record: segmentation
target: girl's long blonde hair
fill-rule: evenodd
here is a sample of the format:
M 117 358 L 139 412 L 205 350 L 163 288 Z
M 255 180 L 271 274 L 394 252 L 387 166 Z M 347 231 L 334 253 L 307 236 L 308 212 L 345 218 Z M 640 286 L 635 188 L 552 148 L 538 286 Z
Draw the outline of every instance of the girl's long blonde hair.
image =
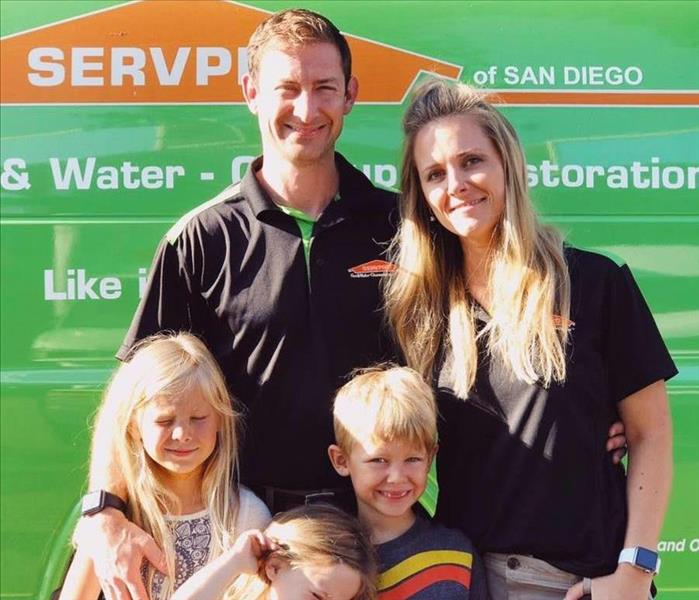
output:
M 478 356 L 474 309 L 464 269 L 464 255 L 458 237 L 430 220 L 431 214 L 422 190 L 415 163 L 414 153 L 417 134 L 425 125 L 439 119 L 460 115 L 472 117 L 495 146 L 502 162 L 505 180 L 505 206 L 502 217 L 493 234 L 488 267 L 488 284 L 491 319 L 480 335 L 487 334 L 487 350 L 491 356 L 499 356 L 515 377 L 529 383 L 539 380 L 545 385 L 564 380 L 566 375 L 565 347 L 567 342 L 570 305 L 570 286 L 561 237 L 556 230 L 539 222 L 528 194 L 526 164 L 516 132 L 508 120 L 488 103 L 483 94 L 465 85 L 434 79 L 421 86 L 416 92 L 404 116 L 403 127 L 405 138 L 402 166 L 401 225 L 391 247 L 392 260 L 400 267 L 385 287 L 386 316 L 409 365 L 431 382 L 436 358 L 442 352 L 453 359 L 450 365 L 454 390 L 461 398 L 466 398 L 475 381 Z
M 239 505 L 236 418 L 224 377 L 214 357 L 199 339 L 187 332 L 174 335 L 158 335 L 146 339 L 139 344 L 129 361 L 121 365 L 108 386 L 101 408 L 100 420 L 110 418 L 114 424 L 114 455 L 128 491 L 130 519 L 151 535 L 164 552 L 169 572 L 175 574 L 175 553 L 173 533 L 166 519 L 168 512 L 179 511 L 178 500 L 161 482 L 151 468 L 152 460 L 147 455 L 140 440 L 136 419 L 141 409 L 154 398 L 183 396 L 197 389 L 217 413 L 219 423 L 215 448 L 204 464 L 201 494 L 207 505 L 211 528 L 209 560 L 219 555 L 235 538 L 234 527 Z M 173 583 L 168 576 L 164 581 L 163 597 L 169 597 L 173 590 Z M 147 581 L 149 589 L 155 572 L 149 566 Z
M 275 515 L 265 530 L 265 535 L 275 541 L 280 548 L 266 556 L 258 574 L 240 576 L 226 595 L 226 600 L 261 600 L 265 598 L 271 584 L 265 573 L 264 564 L 272 558 L 280 558 L 292 568 L 301 568 L 305 566 L 331 566 L 343 564 L 359 573 L 361 580 L 360 588 L 353 600 L 374 600 L 376 596 L 377 569 L 374 551 L 366 533 L 357 520 L 340 509 L 327 504 L 320 503 L 301 506 Z

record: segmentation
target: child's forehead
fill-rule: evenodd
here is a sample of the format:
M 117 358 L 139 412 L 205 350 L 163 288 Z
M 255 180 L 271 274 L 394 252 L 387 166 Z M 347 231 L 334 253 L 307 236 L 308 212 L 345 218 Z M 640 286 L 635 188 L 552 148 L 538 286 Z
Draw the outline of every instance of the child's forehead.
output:
M 145 406 L 158 410 L 172 410 L 179 411 L 187 409 L 209 407 L 210 403 L 200 389 L 193 387 L 178 394 L 156 394 Z
M 379 452 L 399 452 L 422 453 L 426 451 L 426 447 L 423 441 L 404 438 L 393 438 L 389 439 L 373 435 L 354 437 L 352 449 L 356 448 L 368 454 L 373 454 Z

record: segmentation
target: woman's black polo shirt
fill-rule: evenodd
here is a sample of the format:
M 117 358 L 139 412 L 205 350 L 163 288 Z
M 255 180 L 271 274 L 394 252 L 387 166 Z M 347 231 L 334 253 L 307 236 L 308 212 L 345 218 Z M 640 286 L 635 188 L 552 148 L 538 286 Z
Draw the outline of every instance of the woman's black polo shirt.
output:
M 440 446 L 438 465 L 440 488 L 438 518 L 466 532 L 482 552 L 529 554 L 581 576 L 594 577 L 614 571 L 623 542 L 627 519 L 625 478 L 623 466 L 615 466 L 605 448 L 609 426 L 618 419 L 617 402 L 656 381 L 672 377 L 677 372 L 647 306 L 627 266 L 620 267 L 604 256 L 569 248 L 566 252 L 571 281 L 571 319 L 574 323 L 568 353 L 568 373 L 565 383 L 547 388 L 514 380 L 497 360 L 488 358 L 481 339 L 476 384 L 467 401 L 454 397 L 446 367 L 439 374 Z M 489 316 L 481 312 L 479 328 Z
M 241 456 L 241 472 L 244 483 L 300 489 L 335 487 L 343 483 L 330 466 L 326 449 L 333 440 L 330 401 L 350 370 L 384 359 L 384 352 L 389 346 L 382 326 L 380 280 L 391 268 L 382 258 L 396 226 L 390 221 L 397 202 L 394 194 L 376 188 L 340 155 L 335 155 L 340 177 L 339 199 L 329 205 L 316 222 L 307 271 L 300 231 L 294 219 L 272 203 L 253 175 L 262 164 L 258 158 L 241 181 L 211 201 L 185 215 L 160 244 L 152 266 L 146 290 L 118 356 L 124 359 L 136 341 L 161 330 L 189 330 L 203 338 L 221 365 L 232 393 L 244 406 L 244 434 Z

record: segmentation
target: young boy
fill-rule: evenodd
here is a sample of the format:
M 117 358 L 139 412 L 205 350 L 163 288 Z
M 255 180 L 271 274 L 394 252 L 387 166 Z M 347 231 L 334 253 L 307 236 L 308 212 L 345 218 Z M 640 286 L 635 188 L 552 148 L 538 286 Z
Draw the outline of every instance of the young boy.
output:
M 413 507 L 425 489 L 429 470 L 437 449 L 437 422 L 435 401 L 431 390 L 418 373 L 408 368 L 390 366 L 365 369 L 340 389 L 335 398 L 333 413 L 336 442 L 328 451 L 333 466 L 341 476 L 350 476 L 357 500 L 358 516 L 369 531 L 379 557 L 379 598 L 383 600 L 446 600 L 457 599 L 480 600 L 487 598 L 485 577 L 480 560 L 471 543 L 462 533 L 431 522 L 413 511 Z

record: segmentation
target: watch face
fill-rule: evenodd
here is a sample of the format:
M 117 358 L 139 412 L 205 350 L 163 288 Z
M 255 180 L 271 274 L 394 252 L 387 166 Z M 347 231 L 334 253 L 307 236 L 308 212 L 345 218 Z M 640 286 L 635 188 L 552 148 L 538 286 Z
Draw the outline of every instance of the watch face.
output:
M 642 547 L 637 547 L 635 564 L 639 567 L 650 572 L 655 572 L 657 568 L 657 561 L 658 557 L 657 553 Z
M 86 494 L 83 498 L 82 503 L 82 515 L 88 515 L 93 514 L 100 511 L 103 507 L 102 498 L 100 491 L 97 491 Z

